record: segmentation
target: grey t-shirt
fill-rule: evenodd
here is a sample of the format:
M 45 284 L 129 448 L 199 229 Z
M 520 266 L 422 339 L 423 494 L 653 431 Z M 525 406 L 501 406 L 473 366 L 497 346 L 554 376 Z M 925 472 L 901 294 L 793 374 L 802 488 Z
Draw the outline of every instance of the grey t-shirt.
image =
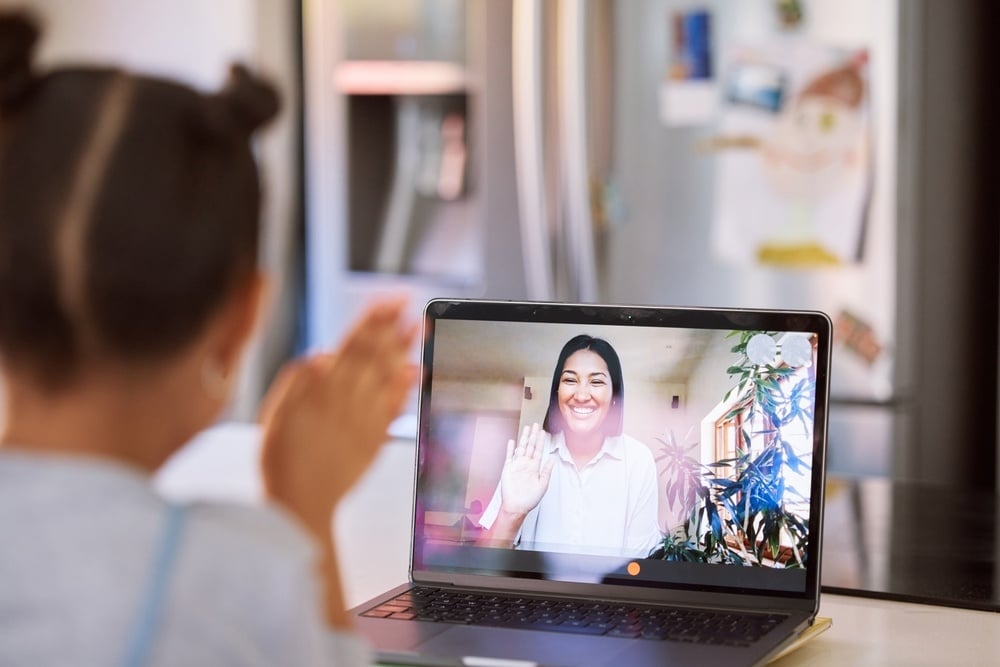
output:
M 147 476 L 123 464 L 96 458 L 44 456 L 4 449 L 0 456 L 0 665 L 120 665 L 145 592 L 166 521 L 166 502 L 155 494 Z M 306 534 L 276 508 L 199 502 L 188 509 L 150 657 L 151 665 L 365 665 L 370 657 L 358 638 L 330 632 L 322 620 L 320 590 L 315 567 L 315 547 Z

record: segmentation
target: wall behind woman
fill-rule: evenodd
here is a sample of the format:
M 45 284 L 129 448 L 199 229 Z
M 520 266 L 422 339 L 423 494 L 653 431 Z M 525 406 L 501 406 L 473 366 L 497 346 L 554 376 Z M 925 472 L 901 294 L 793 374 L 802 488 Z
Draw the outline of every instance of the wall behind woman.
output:
M 146 0 L 21 0 L 13 4 L 0 0 L 0 4 L 27 8 L 37 14 L 45 27 L 38 54 L 42 67 L 64 63 L 111 63 L 184 81 L 195 87 L 212 90 L 223 84 L 230 62 L 241 61 L 270 78 L 282 94 L 283 110 L 276 122 L 263 134 L 258 146 L 264 193 L 261 248 L 262 262 L 272 279 L 269 318 L 251 344 L 229 416 L 235 418 L 252 418 L 259 398 L 278 364 L 290 354 L 295 336 L 296 266 L 299 206 L 297 122 L 297 37 L 298 3 L 287 0 L 176 0 L 165 2 Z

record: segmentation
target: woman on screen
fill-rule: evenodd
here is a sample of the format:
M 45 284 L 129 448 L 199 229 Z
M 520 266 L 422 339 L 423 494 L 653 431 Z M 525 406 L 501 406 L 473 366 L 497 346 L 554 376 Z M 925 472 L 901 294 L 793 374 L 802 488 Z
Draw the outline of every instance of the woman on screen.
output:
M 548 409 L 542 425 L 525 426 L 517 441 L 509 440 L 497 491 L 478 522 L 485 529 L 480 544 L 537 550 L 608 554 L 643 557 L 663 539 L 657 525 L 657 474 L 654 458 L 647 446 L 623 433 L 623 379 L 619 356 L 606 340 L 580 334 L 564 344 L 553 373 Z

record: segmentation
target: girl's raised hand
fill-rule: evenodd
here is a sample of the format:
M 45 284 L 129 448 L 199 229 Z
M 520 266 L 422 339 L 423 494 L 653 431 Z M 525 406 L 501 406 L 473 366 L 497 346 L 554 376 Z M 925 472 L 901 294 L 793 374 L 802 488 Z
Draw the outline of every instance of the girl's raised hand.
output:
M 263 431 L 262 471 L 266 495 L 284 505 L 314 530 L 327 530 L 334 507 L 366 470 L 387 438 L 388 425 L 399 415 L 417 374 L 408 354 L 417 334 L 417 325 L 405 320 L 405 298 L 382 298 L 372 303 L 350 329 L 334 353 L 319 354 L 289 364 L 281 371 L 264 400 L 260 418 Z

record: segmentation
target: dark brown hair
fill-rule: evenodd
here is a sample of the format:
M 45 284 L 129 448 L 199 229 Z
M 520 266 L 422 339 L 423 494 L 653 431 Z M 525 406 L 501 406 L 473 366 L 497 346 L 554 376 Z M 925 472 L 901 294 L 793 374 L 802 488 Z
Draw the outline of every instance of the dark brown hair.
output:
M 251 134 L 278 112 L 275 90 L 236 65 L 223 91 L 209 96 L 168 80 L 138 76 L 114 69 L 64 68 L 44 73 L 34 72 L 31 55 L 38 36 L 37 24 L 24 13 L 0 12 L 0 353 L 6 366 L 30 372 L 51 388 L 67 382 L 85 359 L 110 358 L 134 363 L 164 358 L 191 342 L 237 284 L 251 275 L 256 262 L 259 227 L 260 189 L 250 143 Z
M 589 350 L 599 355 L 607 365 L 612 385 L 612 398 L 611 405 L 602 427 L 606 436 L 617 436 L 623 433 L 623 410 L 624 396 L 623 375 L 620 360 L 612 345 L 603 339 L 584 334 L 579 334 L 568 341 L 561 350 L 554 369 L 550 389 L 549 403 L 543 423 L 543 429 L 550 434 L 563 432 L 565 425 L 558 404 L 558 392 L 564 368 L 569 357 L 580 350 Z

